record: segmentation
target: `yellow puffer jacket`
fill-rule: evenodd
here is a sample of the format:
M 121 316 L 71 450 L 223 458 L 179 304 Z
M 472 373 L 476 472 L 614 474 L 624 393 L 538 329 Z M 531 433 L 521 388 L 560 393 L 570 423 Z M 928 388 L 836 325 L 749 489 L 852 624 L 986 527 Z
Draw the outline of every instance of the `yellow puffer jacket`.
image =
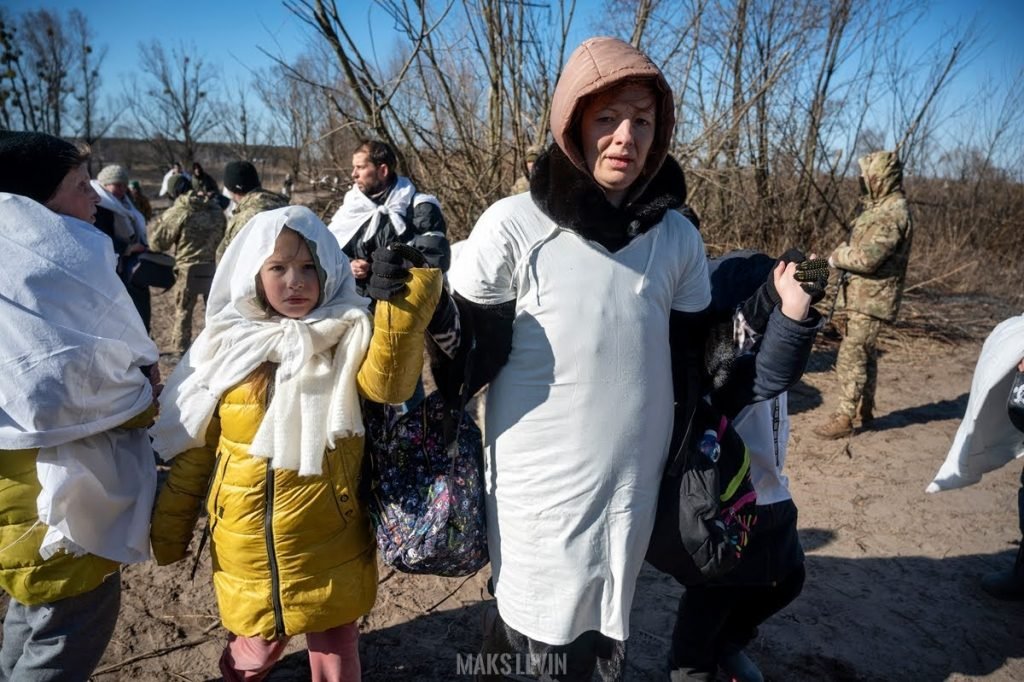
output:
M 182 453 L 174 459 L 168 481 L 158 497 L 150 533 L 157 563 L 166 564 L 184 558 L 204 495 L 209 518 L 213 576 L 222 623 L 232 633 L 266 639 L 323 631 L 352 621 L 369 612 L 375 600 L 377 581 L 375 546 L 370 521 L 356 495 L 363 457 L 363 438 L 354 437 L 338 442 L 336 448 L 325 453 L 323 475 L 301 477 L 294 471 L 270 469 L 269 460 L 249 456 L 248 449 L 265 413 L 265 403 L 254 393 L 251 377 L 224 394 L 209 428 L 205 446 Z M 443 285 L 440 270 L 413 270 L 409 294 L 395 302 L 377 304 L 370 347 L 356 380 L 361 395 L 376 402 L 398 403 L 411 397 L 422 369 L 424 333 Z
M 0 451 L 0 564 L 0 588 L 20 603 L 33 606 L 52 602 L 86 593 L 99 586 L 106 577 L 120 568 L 118 562 L 89 554 L 79 557 L 60 552 L 44 561 L 38 552 L 48 527 L 39 522 L 36 500 L 41 490 L 36 468 L 37 449 L 11 451 Z M 152 407 L 119 427 L 124 429 L 145 428 L 152 423 L 156 410 Z

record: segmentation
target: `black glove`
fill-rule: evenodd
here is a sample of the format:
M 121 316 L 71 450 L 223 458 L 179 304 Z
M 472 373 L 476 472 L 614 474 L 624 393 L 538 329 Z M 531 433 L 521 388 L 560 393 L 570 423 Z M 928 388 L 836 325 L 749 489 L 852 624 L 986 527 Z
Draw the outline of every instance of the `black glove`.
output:
M 795 277 L 805 292 L 810 295 L 812 305 L 821 301 L 825 296 L 829 278 L 830 270 L 827 259 L 820 258 L 805 260 L 799 263 Z
M 777 263 L 798 263 L 795 278 L 801 285 L 804 291 L 810 295 L 812 305 L 820 301 L 824 298 L 830 272 L 827 260 L 818 258 L 809 261 L 800 249 L 791 248 L 780 257 Z M 781 304 L 781 299 L 774 285 L 774 267 L 767 280 L 767 292 L 769 297 L 775 305 Z
M 386 301 L 398 294 L 405 288 L 408 277 L 410 267 L 421 267 L 425 262 L 422 254 L 414 248 L 400 243 L 393 243 L 376 249 L 371 256 L 371 275 L 365 291 L 372 299 Z

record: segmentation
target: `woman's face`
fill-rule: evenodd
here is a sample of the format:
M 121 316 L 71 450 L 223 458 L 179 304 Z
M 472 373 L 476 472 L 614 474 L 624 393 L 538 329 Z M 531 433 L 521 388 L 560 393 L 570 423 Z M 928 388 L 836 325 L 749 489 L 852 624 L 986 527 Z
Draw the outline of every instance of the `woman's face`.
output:
M 59 214 L 70 216 L 90 223 L 94 222 L 96 207 L 100 199 L 98 195 L 91 185 L 85 162 L 67 173 L 54 194 L 45 204 L 47 208 Z
M 273 254 L 265 261 L 259 272 L 259 277 L 268 305 L 281 316 L 296 319 L 304 317 L 318 305 L 319 293 L 319 281 L 315 262 L 304 239 L 295 231 L 285 228 L 278 236 Z
M 581 114 L 582 145 L 587 166 L 595 180 L 604 190 L 609 202 L 616 206 L 620 205 L 629 188 L 642 172 L 655 135 L 656 113 L 656 97 L 652 88 L 645 84 L 627 84 L 589 98 Z

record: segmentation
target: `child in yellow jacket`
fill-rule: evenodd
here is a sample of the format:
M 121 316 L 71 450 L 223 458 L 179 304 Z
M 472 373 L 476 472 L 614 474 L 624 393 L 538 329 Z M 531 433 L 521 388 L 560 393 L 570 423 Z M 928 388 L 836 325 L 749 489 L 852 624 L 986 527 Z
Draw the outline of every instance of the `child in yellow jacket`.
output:
M 167 484 L 158 497 L 151 534 L 154 555 L 161 565 L 183 559 L 204 497 L 207 501 L 214 584 L 223 625 L 231 634 L 219 664 L 225 680 L 260 679 L 280 657 L 291 635 L 306 634 L 313 679 L 360 680 L 356 619 L 370 611 L 376 595 L 377 577 L 374 540 L 367 514 L 356 495 L 363 454 L 361 399 L 395 404 L 411 397 L 422 368 L 423 333 L 441 293 L 440 271 L 413 268 L 408 287 L 397 297 L 377 303 L 372 330 L 365 299 L 357 295 L 346 257 L 324 224 L 306 207 L 290 206 L 259 214 L 250 221 L 227 250 L 212 284 L 206 327 L 169 379 L 161 401 L 161 415 L 152 431 L 156 451 L 173 462 Z

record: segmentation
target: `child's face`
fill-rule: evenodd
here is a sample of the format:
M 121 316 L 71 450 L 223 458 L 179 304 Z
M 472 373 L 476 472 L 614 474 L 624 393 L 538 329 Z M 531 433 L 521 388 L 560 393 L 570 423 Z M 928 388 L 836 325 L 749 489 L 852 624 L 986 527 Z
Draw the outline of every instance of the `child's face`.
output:
M 317 305 L 319 297 L 319 281 L 315 262 L 305 242 L 298 233 L 286 228 L 279 235 L 275 243 L 274 253 L 265 261 L 258 273 L 267 302 L 272 309 L 282 316 L 295 319 L 304 317 Z

